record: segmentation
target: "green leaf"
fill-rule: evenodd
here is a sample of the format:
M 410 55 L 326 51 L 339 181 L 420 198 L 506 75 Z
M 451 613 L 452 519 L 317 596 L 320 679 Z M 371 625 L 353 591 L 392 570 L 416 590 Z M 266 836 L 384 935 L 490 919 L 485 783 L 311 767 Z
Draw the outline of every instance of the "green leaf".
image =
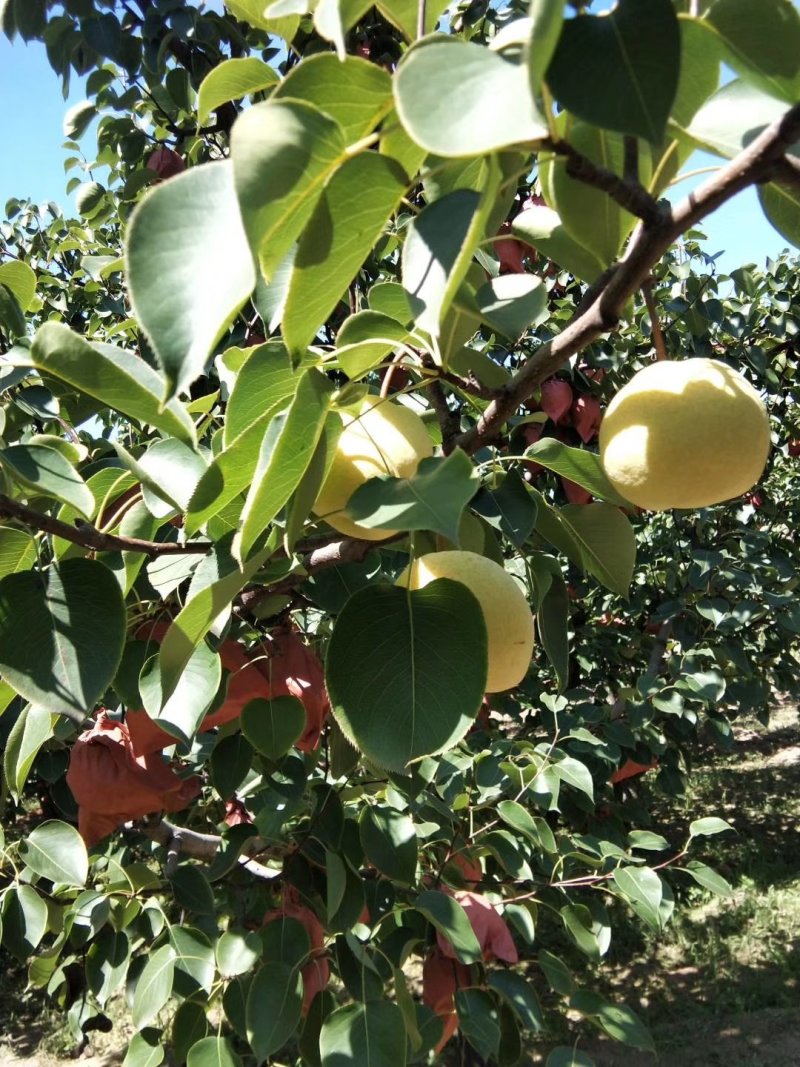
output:
M 410 48 L 399 64 L 394 80 L 395 105 L 402 123 L 414 141 L 431 152 L 444 157 L 482 155 L 506 146 L 536 142 L 548 136 L 548 129 L 531 95 L 526 65 L 508 60 L 479 44 L 436 35 L 421 41 Z
M 628 519 L 617 507 L 602 502 L 586 505 L 567 505 L 559 510 L 560 518 L 580 547 L 585 567 L 610 589 L 627 598 L 636 558 L 636 544 L 634 532 Z
M 424 208 L 409 225 L 402 253 L 402 280 L 413 309 L 417 326 L 434 336 L 438 336 L 441 322 L 467 270 L 483 224 L 480 195 L 472 190 L 456 190 Z
M 619 868 L 613 872 L 613 883 L 637 914 L 656 932 L 661 932 L 664 925 L 661 908 L 664 889 L 660 878 L 655 872 L 647 868 L 637 868 L 629 866 Z
M 348 144 L 359 140 L 372 131 L 379 120 L 392 108 L 391 77 L 383 68 L 361 57 L 347 56 L 341 59 L 329 52 L 305 57 L 303 62 L 295 66 L 280 83 L 273 96 L 274 100 L 285 98 L 304 101 L 315 106 L 338 123 Z
M 163 692 L 159 656 L 154 655 L 144 665 L 139 681 L 140 692 L 146 710 L 157 725 L 184 744 L 189 746 L 193 741 L 205 714 L 213 702 L 221 683 L 222 671 L 219 654 L 201 641 L 194 649 L 173 690 L 166 696 Z
M 486 991 L 476 988 L 456 989 L 455 996 L 455 1004 L 459 1019 L 459 1025 L 467 1039 L 485 1061 L 489 1061 L 497 1056 L 501 1033 L 498 1008 L 496 1002 Z
M 787 105 L 783 102 L 742 80 L 735 80 L 718 89 L 696 113 L 686 132 L 696 144 L 730 160 L 745 148 L 768 126 L 781 119 L 787 110 Z
M 172 992 L 175 967 L 175 949 L 168 944 L 162 946 L 150 955 L 136 985 L 131 1011 L 131 1020 L 136 1030 L 141 1030 L 156 1018 L 161 1009 L 165 1006 Z
M 198 121 L 200 125 L 204 125 L 212 112 L 224 104 L 270 87 L 276 85 L 280 80 L 276 70 L 257 57 L 245 57 L 225 60 L 211 70 L 200 84 L 197 97 Z
M 165 1054 L 164 1048 L 160 1041 L 161 1031 L 154 1028 L 148 1028 L 141 1032 L 134 1034 L 129 1043 L 121 1067 L 158 1067 L 163 1062 Z
M 241 1061 L 228 1039 L 216 1036 L 202 1038 L 189 1049 L 186 1062 L 186 1067 L 241 1067 Z
M 547 71 L 561 35 L 565 4 L 565 0 L 530 0 L 529 15 L 531 22 L 531 29 L 527 58 L 531 91 L 537 99 L 541 94 L 542 87 Z
M 348 317 L 341 326 L 336 339 L 336 356 L 340 365 L 349 378 L 356 381 L 396 349 L 398 345 L 407 341 L 410 336 L 408 329 L 395 319 L 383 313 L 371 310 L 364 310 Z M 414 317 L 409 310 L 409 321 Z
M 532 984 L 522 975 L 509 969 L 494 970 L 488 974 L 488 984 L 511 1008 L 524 1028 L 534 1032 L 542 1032 L 545 1028 L 545 1021 L 540 1004 Z
M 547 293 L 543 281 L 536 276 L 524 274 L 506 274 L 489 280 L 475 293 L 476 309 L 482 321 L 505 337 L 515 341 L 529 328 L 542 322 L 547 314 Z
M 692 821 L 690 825 L 690 838 L 702 836 L 710 836 L 729 831 L 733 832 L 733 827 L 723 819 L 716 817 L 707 817 Z
M 130 943 L 127 934 L 123 931 L 115 931 L 106 925 L 99 933 L 92 942 L 87 954 L 86 973 L 88 987 L 100 1006 L 104 1007 L 108 1000 L 117 990 L 127 975 L 131 951 Z
M 633 1011 L 624 1005 L 611 1004 L 596 994 L 586 990 L 579 990 L 571 998 L 570 1007 L 591 1018 L 603 1031 L 616 1040 L 630 1046 L 654 1052 L 655 1048 L 650 1032 Z
M 8 574 L 29 570 L 36 560 L 36 543 L 31 533 L 11 527 L 0 526 L 0 579 Z
M 78 140 L 82 137 L 97 114 L 95 106 L 88 100 L 84 100 L 73 105 L 64 116 L 63 125 L 63 131 L 65 138 L 72 140 Z
M 311 105 L 299 101 L 271 100 L 256 105 L 244 112 L 233 127 L 231 138 L 231 155 L 241 215 L 250 245 L 265 278 L 269 281 L 309 220 L 326 181 L 345 157 L 346 142 L 340 125 Z
M 779 234 L 796 247 L 800 248 L 800 194 L 796 188 L 776 183 L 759 185 L 757 190 L 760 203 L 766 217 Z
M 662 141 L 677 89 L 680 63 L 680 36 L 678 20 L 671 0 L 648 0 L 647 5 L 635 0 L 619 0 L 611 11 L 597 16 L 582 14 L 565 21 L 556 49 L 547 71 L 546 79 L 551 92 L 563 107 L 593 125 L 646 139 L 655 145 Z
M 501 819 L 514 830 L 528 839 L 537 846 L 540 844 L 540 836 L 533 819 L 527 810 L 518 802 L 509 800 L 501 800 L 497 806 L 497 812 Z
M 338 1008 L 328 1015 L 321 1028 L 319 1046 L 322 1067 L 398 1067 L 406 1062 L 406 1033 L 402 1014 L 397 1005 L 387 1000 L 376 1000 Z
M 420 894 L 414 904 L 415 909 L 420 911 L 451 944 L 458 958 L 462 963 L 469 964 L 479 962 L 482 958 L 480 945 L 463 907 L 451 895 L 435 890 L 427 890 Z
M 797 99 L 800 88 L 800 14 L 791 0 L 761 0 L 757 6 L 744 0 L 715 0 L 704 15 L 705 24 L 713 30 L 724 47 L 726 60 L 741 77 L 762 87 L 768 92 L 793 104 Z
M 76 469 L 60 452 L 43 445 L 13 445 L 0 450 L 0 467 L 16 482 L 32 492 L 54 498 L 73 507 L 84 517 L 90 518 L 94 507 L 94 497 Z
M 26 324 L 24 314 L 14 294 L 10 289 L 0 282 L 0 328 L 11 340 L 24 337 L 26 333 Z
M 221 612 L 229 606 L 235 596 L 249 581 L 275 549 L 277 542 L 268 544 L 242 567 L 230 556 L 230 536 L 217 543 L 204 562 L 206 566 L 202 576 L 209 579 L 195 592 L 193 582 L 186 604 L 174 619 L 161 644 L 159 654 L 162 700 L 169 699 L 195 650 L 203 640 Z
M 183 996 L 193 995 L 201 990 L 207 994 L 211 993 L 216 971 L 214 950 L 208 938 L 201 930 L 187 926 L 173 925 L 169 932 L 170 943 L 175 952 L 175 980 L 176 992 Z
M 183 863 L 169 877 L 176 903 L 183 909 L 202 915 L 215 915 L 215 903 L 212 888 L 201 867 L 190 863 Z
M 314 9 L 314 26 L 320 36 L 334 44 L 336 51 L 336 58 L 340 61 L 346 61 L 346 34 L 363 16 L 370 6 L 370 0 L 317 0 Z
M 234 554 L 243 561 L 247 558 L 259 537 L 286 503 L 299 484 L 310 463 L 324 427 L 330 404 L 333 386 L 322 372 L 311 368 L 301 376 L 294 399 L 286 412 L 276 415 L 268 426 L 262 442 L 258 461 L 242 513 L 241 527 L 234 540 Z
M 22 962 L 34 953 L 41 941 L 47 928 L 48 916 L 47 906 L 34 888 L 26 884 L 10 885 L 2 899 L 2 942 L 5 949 Z
M 395 161 L 374 152 L 364 152 L 345 161 L 335 172 L 323 191 L 298 245 L 282 317 L 284 339 L 291 352 L 301 353 L 314 338 L 319 328 L 327 319 L 354 278 L 397 206 L 406 188 L 407 181 L 404 171 Z
M 248 1038 L 257 1060 L 262 1061 L 283 1047 L 295 1031 L 301 1018 L 303 999 L 302 981 L 299 971 L 283 963 L 268 962 L 256 973 L 250 986 L 246 1011 Z
M 408 815 L 386 806 L 373 805 L 364 807 L 359 818 L 359 831 L 362 848 L 367 859 L 377 870 L 394 881 L 409 885 L 415 881 L 417 865 L 418 841 L 413 822 Z
M 544 949 L 540 949 L 538 954 L 537 961 L 548 983 L 555 992 L 563 996 L 570 996 L 574 989 L 574 982 L 571 972 L 560 958 Z
M 549 557 L 538 554 L 529 556 L 529 562 L 534 579 L 536 598 L 536 619 L 539 638 L 558 679 L 559 691 L 563 691 L 568 682 L 569 660 L 569 598 L 559 562 Z
M 595 496 L 609 503 L 624 507 L 631 506 L 615 490 L 607 478 L 600 463 L 599 456 L 584 449 L 571 447 L 553 438 L 543 438 L 525 450 L 526 457 L 582 486 Z
M 560 909 L 560 913 L 565 929 L 579 950 L 591 960 L 599 961 L 602 955 L 598 941 L 593 929 L 593 922 L 591 913 L 586 906 L 577 904 L 567 904 Z
M 113 679 L 120 661 L 125 638 L 125 609 L 118 583 L 111 571 L 97 560 L 71 559 L 50 567 L 45 575 L 29 572 L 8 575 L 0 581 L 0 674 L 26 699 L 54 714 L 64 713 L 81 721 L 90 713 Z
M 297 540 L 301 537 L 304 527 L 335 460 L 338 441 L 344 428 L 339 412 L 333 410 L 328 412 L 316 448 L 299 484 L 289 501 L 287 509 L 284 536 L 284 548 L 288 557 L 292 553 Z
M 371 479 L 357 489 L 348 502 L 345 512 L 357 523 L 371 529 L 384 529 L 397 531 L 430 530 L 441 534 L 453 543 L 458 543 L 461 517 L 466 505 L 475 493 L 480 481 L 478 473 L 465 453 L 456 448 L 447 458 L 429 458 L 422 460 L 415 474 L 407 479 L 388 477 Z
M 564 756 L 552 763 L 552 770 L 559 779 L 587 795 L 590 799 L 594 798 L 592 777 L 587 767 L 579 761 L 570 756 Z
M 303 733 L 306 723 L 306 711 L 300 700 L 292 696 L 279 696 L 272 700 L 257 698 L 248 702 L 242 710 L 241 717 L 241 731 L 255 750 L 270 759 L 276 760 L 286 754 Z
M 189 1051 L 194 1045 L 206 1037 L 208 1033 L 208 1025 L 205 1011 L 202 1005 L 192 1001 L 184 1001 L 178 1008 L 172 1022 L 172 1051 L 177 1062 L 182 1063 L 186 1062 Z M 218 1061 L 213 1067 L 220 1067 Z
M 372 585 L 354 594 L 335 621 L 326 659 L 326 682 L 335 716 L 345 736 L 371 761 L 390 770 L 403 771 L 409 762 L 444 751 L 462 739 L 479 710 L 486 684 L 487 670 L 485 622 L 477 601 L 464 585 L 442 578 L 415 592 L 390 586 Z
M 225 160 L 191 168 L 148 192 L 133 213 L 127 236 L 127 279 L 135 315 L 148 336 L 167 380 L 163 397 L 167 400 L 186 389 L 202 372 L 216 342 L 235 317 L 255 286 L 255 273 L 234 187 L 232 163 Z M 164 278 L 170 279 L 166 300 Z
M 79 833 L 73 826 L 58 820 L 48 820 L 34 828 L 19 844 L 19 855 L 34 873 L 55 883 L 70 886 L 83 886 L 88 876 L 88 858 L 85 844 Z
M 523 546 L 533 530 L 537 515 L 537 502 L 516 471 L 511 470 L 494 489 L 483 487 L 471 506 L 493 527 L 498 530 L 518 548 Z
M 682 868 L 696 883 L 715 894 L 724 898 L 731 898 L 735 895 L 732 887 L 725 879 L 710 867 L 693 859 Z
M 257 933 L 253 932 L 244 933 L 228 930 L 221 935 L 216 946 L 216 956 L 217 966 L 222 977 L 228 978 L 243 974 L 250 970 L 261 956 L 262 948 L 262 943 Z
M 225 800 L 230 798 L 245 779 L 253 761 L 253 748 L 239 733 L 219 739 L 212 752 L 210 760 L 210 769 L 212 785 L 221 799 Z
M 192 447 L 196 447 L 196 435 L 193 422 L 184 405 L 174 398 L 162 408 L 163 379 L 139 356 L 107 344 L 90 344 L 81 336 L 59 323 L 47 322 L 38 330 L 31 347 L 33 362 L 40 371 L 58 378 L 81 392 L 98 400 L 124 415 L 154 427 Z
M 4 286 L 12 293 L 23 312 L 29 309 L 34 300 L 36 287 L 36 275 L 28 264 L 20 260 L 13 260 L 0 264 L 0 285 Z
M 419 7 L 416 0 L 378 0 L 376 6 L 385 19 L 397 27 L 405 36 L 409 40 L 413 41 L 418 35 L 418 29 Z M 440 16 L 448 6 L 446 0 L 427 0 L 425 11 L 425 33 L 429 34 L 433 32 Z
M 3 754 L 3 765 L 6 786 L 14 799 L 18 803 L 31 767 L 41 746 L 53 735 L 52 722 L 50 713 L 34 704 L 25 706 L 9 734 Z
M 223 439 L 226 448 L 230 447 L 240 436 L 260 422 L 262 430 L 275 411 L 288 403 L 295 394 L 305 366 L 305 360 L 297 370 L 292 365 L 289 355 L 282 341 L 272 340 L 253 348 L 239 371 L 227 406 Z

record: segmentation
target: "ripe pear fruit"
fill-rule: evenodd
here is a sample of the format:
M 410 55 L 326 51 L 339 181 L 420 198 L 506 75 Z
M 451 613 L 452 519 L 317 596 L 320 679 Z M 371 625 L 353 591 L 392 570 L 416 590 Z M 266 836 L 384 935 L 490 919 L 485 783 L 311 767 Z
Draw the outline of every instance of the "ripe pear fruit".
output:
M 452 550 L 427 554 L 416 559 L 397 579 L 396 585 L 416 590 L 439 578 L 447 578 L 463 583 L 478 600 L 486 624 L 488 643 L 488 663 L 487 692 L 501 692 L 518 685 L 525 677 L 531 660 L 534 642 L 534 622 L 528 602 L 518 584 L 499 564 L 485 557 L 469 551 Z
M 599 431 L 600 461 L 607 476 L 620 495 L 637 506 L 651 510 L 700 508 L 737 497 L 755 485 L 764 470 L 770 447 L 769 417 L 758 393 L 738 372 L 716 359 L 695 357 L 679 361 L 658 361 L 644 368 L 614 397 L 607 410 Z
M 383 475 L 409 479 L 415 472 L 421 460 L 432 455 L 433 445 L 422 419 L 413 411 L 397 402 L 369 395 L 363 402 L 357 415 L 342 413 L 344 428 L 338 440 L 332 465 L 313 507 L 313 512 L 336 530 L 347 536 L 379 541 L 394 535 L 392 530 L 366 528 L 352 521 L 343 510 L 352 494 L 369 479 Z

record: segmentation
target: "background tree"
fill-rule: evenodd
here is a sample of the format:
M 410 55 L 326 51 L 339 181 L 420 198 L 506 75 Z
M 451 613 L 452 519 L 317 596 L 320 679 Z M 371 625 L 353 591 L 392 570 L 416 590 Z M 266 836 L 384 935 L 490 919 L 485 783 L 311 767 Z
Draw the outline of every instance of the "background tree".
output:
M 767 710 L 772 688 L 797 689 L 797 263 L 789 258 L 719 277 L 692 229 L 736 192 L 756 183 L 765 214 L 788 240 L 798 241 L 800 16 L 789 0 L 620 3 L 610 15 L 575 14 L 562 0 L 458 7 L 433 33 L 443 5 L 228 2 L 224 14 L 166 0 L 4 0 L 4 32 L 43 42 L 62 81 L 85 75 L 88 98 L 65 118 L 81 221 L 65 220 L 57 209 L 11 200 L 0 236 L 1 390 L 0 667 L 8 812 L 2 883 L 3 945 L 68 1013 L 76 1038 L 103 1023 L 110 999 L 126 991 L 136 1032 L 126 1063 L 157 1065 L 166 1052 L 194 1067 L 251 1060 L 333 1065 L 428 1062 L 456 1039 L 480 1061 L 513 1065 L 550 1011 L 572 1010 L 628 1044 L 647 1049 L 652 1039 L 634 1012 L 587 989 L 575 952 L 595 961 L 606 954 L 619 901 L 659 932 L 687 883 L 727 892 L 725 880 L 689 853 L 695 839 L 727 828 L 719 818 L 698 817 L 672 842 L 654 832 L 631 778 L 653 766 L 666 793 L 680 793 L 699 734 L 728 744 L 733 713 Z M 613 490 L 593 448 L 605 403 L 648 361 L 698 355 L 726 359 L 767 397 L 774 445 L 764 481 L 741 500 L 692 512 L 639 513 Z M 441 550 L 473 553 L 504 569 L 537 614 L 537 649 L 521 684 L 483 698 L 497 653 L 479 589 L 448 580 L 410 593 L 392 584 L 417 557 Z M 408 469 L 338 482 L 335 506 L 321 506 L 321 488 L 368 409 L 384 422 L 364 447 L 379 471 L 393 425 L 412 425 Z M 662 198 L 697 145 L 721 156 L 719 170 L 674 207 Z M 83 156 L 82 136 L 98 114 L 96 159 Z M 570 1048 L 552 1050 L 550 1066 L 576 1061 Z M 722 62 L 737 75 L 720 89 Z

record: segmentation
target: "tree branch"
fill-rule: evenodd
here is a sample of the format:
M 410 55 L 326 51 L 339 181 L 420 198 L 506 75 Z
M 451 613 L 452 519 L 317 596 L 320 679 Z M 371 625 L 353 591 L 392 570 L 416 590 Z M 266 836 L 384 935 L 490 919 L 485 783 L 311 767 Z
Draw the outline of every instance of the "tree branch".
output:
M 473 428 L 461 435 L 455 443 L 470 454 L 497 434 L 505 421 L 537 387 L 563 365 L 565 361 L 604 334 L 616 328 L 625 303 L 650 275 L 653 267 L 683 233 L 746 187 L 778 177 L 786 169 L 786 151 L 800 136 L 800 103 L 787 111 L 783 118 L 769 126 L 738 156 L 700 187 L 692 192 L 671 211 L 666 206 L 655 226 L 640 225 L 632 236 L 624 258 L 611 268 L 593 285 L 562 332 L 537 350 L 489 405 Z
M 173 863 L 180 854 L 208 862 L 213 860 L 222 842 L 222 838 L 218 835 L 206 834 L 175 825 L 163 818 L 156 821 L 140 820 L 126 825 L 126 829 L 140 833 L 156 843 L 165 847 L 168 853 L 168 864 Z M 253 838 L 252 843 L 248 842 L 238 860 L 239 864 L 257 877 L 270 881 L 274 881 L 281 878 L 281 872 L 268 867 L 252 859 L 252 854 L 263 849 L 265 843 L 259 838 Z
M 648 278 L 642 285 L 642 292 L 651 322 L 651 333 L 657 361 L 667 360 L 668 356 L 664 337 L 652 288 L 652 278 Z
M 100 551 L 134 551 L 152 556 L 165 555 L 182 555 L 208 552 L 212 546 L 210 542 L 200 541 L 183 543 L 169 542 L 157 542 L 105 533 L 82 520 L 76 520 L 74 526 L 0 494 L 0 519 L 10 519 L 18 521 L 31 528 L 57 536 L 89 550 Z
M 658 226 L 663 220 L 669 209 L 651 196 L 635 177 L 627 175 L 627 171 L 634 162 L 638 164 L 635 139 L 633 139 L 633 153 L 629 152 L 626 138 L 626 178 L 621 177 L 609 169 L 594 163 L 565 140 L 551 140 L 547 146 L 558 155 L 566 157 L 566 173 L 574 179 L 603 191 L 623 208 L 643 220 L 647 226 Z

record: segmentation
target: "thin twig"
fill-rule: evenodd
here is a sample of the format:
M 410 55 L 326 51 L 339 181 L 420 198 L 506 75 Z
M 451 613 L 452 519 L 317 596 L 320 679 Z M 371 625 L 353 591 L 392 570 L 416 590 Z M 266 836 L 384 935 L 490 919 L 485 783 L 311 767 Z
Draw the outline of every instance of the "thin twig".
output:
M 643 284 L 641 290 L 644 298 L 651 324 L 651 334 L 657 362 L 668 358 L 664 335 L 661 326 L 652 288 L 652 278 L 648 278 Z
M 38 511 L 26 505 L 0 494 L 0 519 L 16 520 L 31 528 L 57 536 L 89 550 L 98 551 L 133 551 L 153 556 L 207 553 L 212 546 L 211 542 L 197 541 L 184 543 L 151 541 L 102 532 L 83 520 L 75 520 L 74 526 Z

